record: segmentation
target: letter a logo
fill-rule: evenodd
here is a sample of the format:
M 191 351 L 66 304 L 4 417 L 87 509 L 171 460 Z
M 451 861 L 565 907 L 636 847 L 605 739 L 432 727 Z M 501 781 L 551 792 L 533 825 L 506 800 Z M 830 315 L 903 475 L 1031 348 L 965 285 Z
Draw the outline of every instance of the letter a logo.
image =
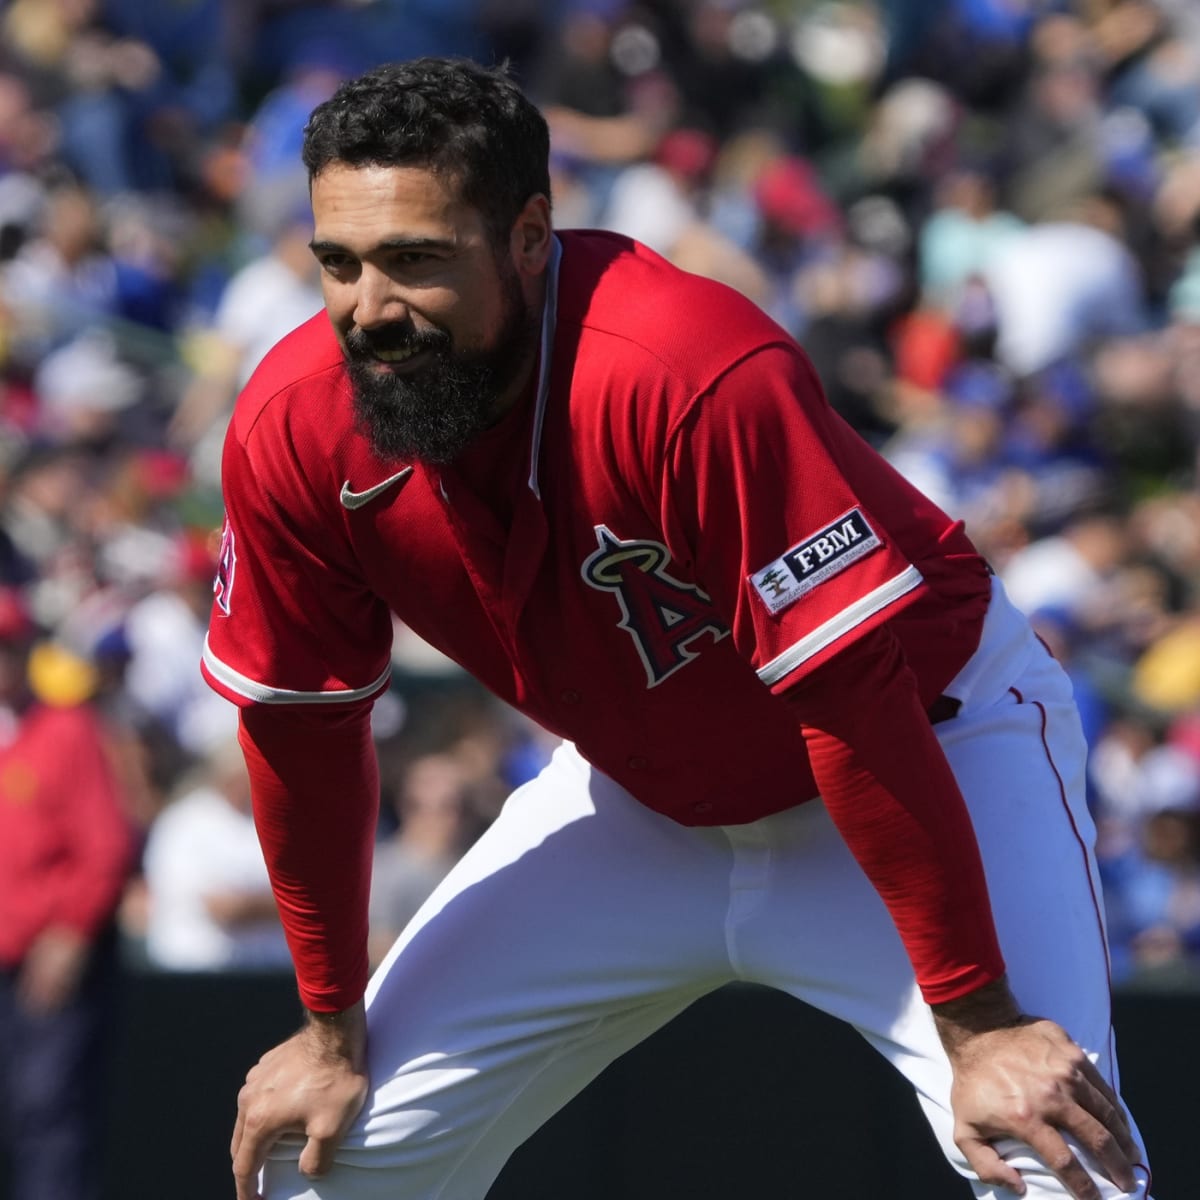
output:
M 708 633 L 715 643 L 730 633 L 711 607 L 709 597 L 696 586 L 677 580 L 664 569 L 671 556 L 663 544 L 646 540 L 623 541 L 615 537 L 605 525 L 594 526 L 599 548 L 582 563 L 581 576 L 592 587 L 615 594 L 623 616 L 617 624 L 631 635 L 646 672 L 649 687 L 654 687 L 697 656 L 688 646 L 702 634 Z
M 229 616 L 236 565 L 235 536 L 227 516 L 223 528 L 218 560 L 217 574 L 212 585 L 217 604 L 224 614 Z

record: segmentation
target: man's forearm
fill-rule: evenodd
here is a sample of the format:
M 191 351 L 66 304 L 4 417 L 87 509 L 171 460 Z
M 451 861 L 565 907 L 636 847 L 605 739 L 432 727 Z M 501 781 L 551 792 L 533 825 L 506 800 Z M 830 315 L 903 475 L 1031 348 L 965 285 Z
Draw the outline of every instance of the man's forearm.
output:
M 936 1004 L 969 994 L 1002 976 L 1004 965 L 995 932 L 983 868 L 968 812 L 955 778 L 920 703 L 915 683 L 893 636 L 885 629 L 876 631 L 820 669 L 804 686 L 786 696 L 801 720 L 812 769 L 831 819 L 889 910 L 911 960 L 926 1001 Z
M 263 707 L 243 710 L 241 739 L 249 770 L 256 826 L 295 967 L 302 1003 L 315 1012 L 341 1012 L 356 1003 L 363 995 L 368 974 L 367 911 L 378 802 L 378 772 L 366 704 L 332 712 Z

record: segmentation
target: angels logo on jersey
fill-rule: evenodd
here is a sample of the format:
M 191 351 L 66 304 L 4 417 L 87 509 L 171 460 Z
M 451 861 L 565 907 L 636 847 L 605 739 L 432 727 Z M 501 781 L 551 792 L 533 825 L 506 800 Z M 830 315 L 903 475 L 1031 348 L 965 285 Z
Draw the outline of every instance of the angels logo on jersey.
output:
M 227 517 L 222 532 L 217 571 L 213 586 L 216 603 L 227 617 L 230 613 L 231 596 L 234 580 L 236 560 L 234 533 Z
M 707 632 L 715 643 L 731 631 L 714 614 L 708 596 L 696 586 L 676 579 L 665 570 L 671 555 L 662 543 L 640 539 L 620 540 L 604 525 L 594 526 L 599 548 L 583 562 L 581 576 L 592 588 L 613 593 L 623 615 L 617 624 L 631 635 L 646 672 L 649 687 L 654 687 L 697 656 L 688 646 L 698 637 Z

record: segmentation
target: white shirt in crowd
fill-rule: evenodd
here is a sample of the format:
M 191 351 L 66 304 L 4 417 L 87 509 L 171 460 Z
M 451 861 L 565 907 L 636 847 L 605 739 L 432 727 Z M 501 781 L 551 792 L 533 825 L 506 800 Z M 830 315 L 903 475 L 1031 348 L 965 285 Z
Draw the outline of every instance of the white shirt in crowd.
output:
M 280 923 L 276 917 L 227 927 L 212 917 L 205 899 L 215 894 L 269 892 L 268 874 L 251 815 L 238 809 L 216 789 L 204 785 L 168 805 L 151 827 L 143 863 L 149 903 L 146 940 L 146 955 L 155 966 L 177 970 L 206 970 L 287 967 L 291 962 Z

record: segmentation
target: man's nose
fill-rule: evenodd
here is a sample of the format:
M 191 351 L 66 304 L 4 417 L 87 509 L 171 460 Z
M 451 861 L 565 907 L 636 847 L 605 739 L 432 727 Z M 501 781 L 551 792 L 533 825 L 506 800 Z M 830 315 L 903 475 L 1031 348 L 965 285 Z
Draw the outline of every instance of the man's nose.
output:
M 367 266 L 359 277 L 355 298 L 354 321 L 359 328 L 369 329 L 405 322 L 409 319 L 409 310 L 404 298 L 397 290 L 393 281 L 383 272 Z

